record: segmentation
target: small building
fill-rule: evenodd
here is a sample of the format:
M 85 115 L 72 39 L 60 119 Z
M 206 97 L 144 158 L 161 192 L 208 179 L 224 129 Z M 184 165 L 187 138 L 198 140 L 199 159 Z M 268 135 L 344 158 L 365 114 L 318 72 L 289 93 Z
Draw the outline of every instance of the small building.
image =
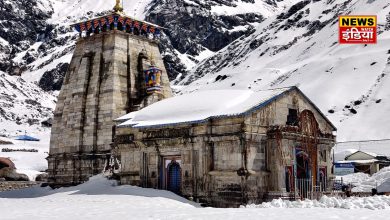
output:
M 166 99 L 124 116 L 117 119 L 112 154 L 120 159 L 121 167 L 120 174 L 120 183 L 169 190 L 215 207 L 236 207 L 242 204 L 257 203 L 277 197 L 292 198 L 305 198 L 311 191 L 326 190 L 331 176 L 332 163 L 330 153 L 335 141 L 333 132 L 337 129 L 316 106 L 296 87 L 256 91 L 244 90 L 225 90 L 199 91 Z
M 361 172 L 366 173 L 371 175 L 377 172 L 384 167 L 386 167 L 390 165 L 390 160 L 387 156 L 374 154 L 376 153 L 364 152 L 359 150 L 346 156 L 344 160 L 335 162 L 335 167 L 346 167 L 347 163 L 350 167 L 352 167 L 351 173 L 356 173 Z

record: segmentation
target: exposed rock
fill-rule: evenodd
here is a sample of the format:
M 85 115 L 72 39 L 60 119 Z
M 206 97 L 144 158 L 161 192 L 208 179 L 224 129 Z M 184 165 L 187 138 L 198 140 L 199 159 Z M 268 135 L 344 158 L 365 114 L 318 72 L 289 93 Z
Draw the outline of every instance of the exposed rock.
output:
M 0 145 L 11 145 L 14 144 L 10 141 L 7 141 L 3 140 L 0 139 Z
M 57 67 L 44 73 L 39 82 L 39 86 L 44 90 L 46 91 L 55 90 L 60 90 L 63 82 L 64 77 L 69 65 L 68 63 L 61 63 L 57 65 Z
M 11 60 L 17 53 L 27 49 L 32 44 L 37 40 L 37 36 L 45 32 L 45 30 L 48 26 L 46 21 L 51 17 L 52 9 L 50 8 L 38 7 L 42 0 L 22 0 L 20 1 L 0 1 L 0 38 L 4 39 L 9 44 L 9 48 L 2 52 L 7 54 L 2 60 L 0 55 L 0 70 L 8 72 L 13 74 L 20 75 L 22 71 L 20 66 L 15 66 Z M 30 55 L 26 54 L 26 59 L 30 63 L 33 59 Z
M 195 3 L 190 5 L 190 1 L 181 0 L 171 1 L 167 4 L 162 0 L 157 0 L 152 2 L 152 4 L 145 19 L 166 28 L 164 31 L 166 37 L 162 39 L 161 50 L 164 57 L 164 62 L 166 66 L 170 79 L 174 79 L 180 74 L 186 74 L 186 66 L 181 61 L 177 52 L 195 57 L 206 49 L 213 51 L 218 51 L 241 36 L 249 34 L 253 31 L 253 24 L 258 23 L 264 20 L 263 14 L 257 13 L 248 13 L 232 15 L 218 15 L 212 14 L 210 10 L 212 6 L 219 5 L 226 5 L 234 8 L 235 2 L 217 0 L 193 1 Z M 271 5 L 275 5 L 275 1 L 270 0 L 267 3 Z M 254 0 L 246 0 L 243 2 L 254 3 Z M 234 30 L 235 27 L 242 27 L 244 26 L 248 28 L 241 28 Z
M 29 179 L 27 175 L 25 174 L 21 174 L 16 172 L 16 170 L 10 167 L 5 167 L 1 169 L 0 170 L 0 178 L 5 178 L 6 181 L 29 181 Z
M 38 175 L 37 176 L 35 179 L 35 181 L 40 182 L 47 182 L 48 180 L 48 174 L 46 173 L 42 173 Z
M 44 127 L 52 127 L 52 123 L 53 119 L 52 118 L 48 118 L 48 119 L 41 122 L 41 126 Z

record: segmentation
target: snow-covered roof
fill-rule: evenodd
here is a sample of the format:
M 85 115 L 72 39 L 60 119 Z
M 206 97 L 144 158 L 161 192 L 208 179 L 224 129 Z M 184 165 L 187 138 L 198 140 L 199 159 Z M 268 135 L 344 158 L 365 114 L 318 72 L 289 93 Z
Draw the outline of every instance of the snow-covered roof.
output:
M 369 164 L 374 163 L 380 161 L 376 159 L 368 159 L 366 160 L 345 160 L 335 162 L 337 163 L 349 163 L 364 164 Z
M 378 156 L 376 153 L 368 152 L 364 152 L 359 150 L 355 152 L 354 152 L 349 155 L 345 156 L 345 160 L 354 160 L 350 158 L 354 157 L 358 157 L 359 153 L 361 155 L 360 158 L 362 158 L 363 161 L 364 155 L 367 159 L 369 157 L 371 158 L 369 159 L 374 158 Z
M 170 98 L 160 101 L 144 108 L 136 112 L 132 112 L 115 120 L 118 121 L 126 121 L 120 124 L 119 127 L 144 127 L 168 125 L 183 123 L 199 123 L 207 120 L 211 118 L 216 118 L 242 115 L 265 106 L 279 96 L 286 92 L 297 88 L 295 87 L 273 89 L 255 91 L 247 90 L 213 90 L 199 91 Z

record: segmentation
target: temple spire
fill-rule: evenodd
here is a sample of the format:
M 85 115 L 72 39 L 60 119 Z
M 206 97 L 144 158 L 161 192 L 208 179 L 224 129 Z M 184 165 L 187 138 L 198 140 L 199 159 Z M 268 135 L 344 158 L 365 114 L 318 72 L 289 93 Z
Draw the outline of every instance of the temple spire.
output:
M 122 8 L 120 0 L 116 0 L 116 4 L 113 9 L 115 12 L 122 12 L 123 10 L 123 6 Z

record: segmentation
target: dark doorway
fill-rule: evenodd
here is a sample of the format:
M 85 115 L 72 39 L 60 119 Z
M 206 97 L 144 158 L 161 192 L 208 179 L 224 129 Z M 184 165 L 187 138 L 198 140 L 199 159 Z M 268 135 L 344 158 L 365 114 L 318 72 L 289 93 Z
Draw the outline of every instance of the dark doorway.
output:
M 297 172 L 297 178 L 299 179 L 303 179 L 310 178 L 310 171 L 309 164 L 310 166 L 308 155 L 303 151 L 298 151 L 296 156 Z
M 310 159 L 307 153 L 299 149 L 297 149 L 296 158 L 296 164 L 297 178 L 296 176 L 298 195 L 299 195 L 301 199 L 310 198 L 313 187 L 311 175 L 310 163 Z
M 179 163 L 174 160 L 173 160 L 168 164 L 167 169 L 167 190 L 171 191 L 178 194 L 180 193 L 181 183 L 181 168 Z

